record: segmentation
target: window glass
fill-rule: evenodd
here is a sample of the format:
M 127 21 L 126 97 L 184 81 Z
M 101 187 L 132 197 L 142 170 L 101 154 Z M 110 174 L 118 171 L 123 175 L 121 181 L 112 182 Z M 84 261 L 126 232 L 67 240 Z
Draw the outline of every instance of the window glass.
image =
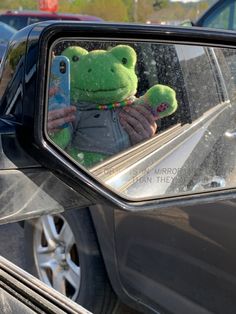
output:
M 17 31 L 13 28 L 7 25 L 0 22 L 0 31 L 1 33 L 0 42 L 4 41 L 8 41 L 16 32 Z
M 233 182 L 229 175 L 235 167 L 234 149 L 230 140 L 236 127 L 235 86 L 235 74 L 231 67 L 236 54 L 234 49 L 225 50 L 210 47 L 136 42 L 94 41 L 89 42 L 78 40 L 68 41 L 61 41 L 54 46 L 50 56 L 48 88 L 48 115 L 45 120 L 47 136 L 50 140 L 75 162 L 89 171 L 109 187 L 130 198 L 151 197 L 189 193 L 197 193 L 206 190 L 232 186 Z
M 231 5 L 227 4 L 229 5 L 220 8 L 213 13 L 213 14 L 206 18 L 203 24 L 203 26 L 207 27 L 223 29 L 229 29 L 230 23 L 230 15 Z
M 232 29 L 235 30 L 236 30 L 236 8 L 235 1 L 233 7 L 231 10 L 233 10 L 232 14 L 233 14 Z
M 176 47 L 180 61 L 180 65 L 183 73 L 183 79 L 185 84 L 185 88 L 188 96 L 189 102 L 189 107 L 191 118 L 191 122 L 197 118 L 209 109 L 213 107 L 221 101 L 221 95 L 217 81 L 216 74 L 217 76 L 217 70 L 214 65 L 214 61 L 213 56 L 209 55 L 213 52 L 203 47 L 185 46 L 181 45 Z
M 27 22 L 27 20 L 28 18 L 24 16 L 0 16 L 0 21 L 1 21 L 9 25 L 18 30 L 28 25 Z
M 226 95 L 227 93 L 226 98 L 228 97 L 232 102 L 234 102 L 236 91 L 236 57 L 235 53 L 233 49 L 229 49 L 226 48 L 222 49 L 215 49 L 214 48 L 213 53 L 215 56 L 215 60 L 218 62 L 214 64 L 217 66 L 220 72 L 220 75 L 222 75 L 224 79 L 224 88 Z
M 59 18 L 53 16 L 52 17 L 48 16 L 49 17 L 37 16 L 32 16 L 34 17 L 29 17 L 28 22 L 28 24 L 31 24 L 36 23 L 41 21 L 54 20 Z

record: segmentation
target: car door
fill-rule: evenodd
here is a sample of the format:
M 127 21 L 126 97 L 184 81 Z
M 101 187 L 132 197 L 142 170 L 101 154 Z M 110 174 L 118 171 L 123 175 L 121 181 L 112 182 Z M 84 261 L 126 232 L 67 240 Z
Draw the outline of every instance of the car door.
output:
M 176 313 L 208 313 L 233 312 L 235 308 L 233 291 L 234 271 L 232 267 L 235 257 L 231 239 L 235 237 L 234 216 L 235 201 L 231 200 L 219 202 L 213 200 L 204 205 L 197 201 L 192 206 L 184 205 L 184 199 L 182 205 L 162 207 L 137 213 L 126 213 L 116 209 L 114 213 L 116 255 L 121 281 L 128 294 L 153 307 Z M 195 193 L 218 188 L 224 188 L 233 181 L 235 165 L 235 144 L 225 132 L 235 129 L 235 119 L 228 119 L 231 113 L 235 118 L 235 85 L 231 75 L 230 59 L 217 49 L 189 46 L 191 47 L 176 46 L 176 53 L 187 98 L 185 104 L 189 111 L 187 115 L 184 107 L 182 113 L 182 139 L 178 141 L 179 130 L 172 126 L 173 139 L 169 130 L 160 134 L 161 145 L 152 153 L 150 147 L 143 147 L 142 151 L 147 151 L 146 160 L 143 156 L 143 168 L 135 164 L 135 154 L 130 162 L 129 172 L 127 164 L 122 169 L 122 163 L 117 162 L 109 165 L 113 171 L 110 174 L 108 169 L 102 178 L 112 186 L 133 197 L 152 197 L 157 194 L 163 196 L 188 193 L 191 198 Z M 168 151 L 164 145 L 165 137 L 171 142 Z M 119 169 L 118 181 L 114 173 L 118 172 L 116 165 Z M 93 216 L 99 215 L 93 210 Z M 190 122 L 186 124 L 186 116 Z

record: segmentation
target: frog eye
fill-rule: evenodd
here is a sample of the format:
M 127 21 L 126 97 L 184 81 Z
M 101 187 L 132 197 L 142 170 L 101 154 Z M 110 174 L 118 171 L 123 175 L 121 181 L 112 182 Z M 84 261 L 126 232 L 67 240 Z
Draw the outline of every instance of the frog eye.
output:
M 122 62 L 124 65 L 127 64 L 128 61 L 127 58 L 122 58 Z
M 136 54 L 135 50 L 131 47 L 127 45 L 120 45 L 116 46 L 109 51 L 120 63 L 128 69 L 134 69 L 136 62 L 137 57 Z
M 75 55 L 72 57 L 72 61 L 75 62 L 79 61 L 79 57 L 76 55 Z

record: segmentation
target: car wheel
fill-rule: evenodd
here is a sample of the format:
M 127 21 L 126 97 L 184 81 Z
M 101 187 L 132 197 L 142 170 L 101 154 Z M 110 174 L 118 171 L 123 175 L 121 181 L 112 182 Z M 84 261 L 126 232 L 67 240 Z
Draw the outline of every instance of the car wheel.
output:
M 99 248 L 89 210 L 85 208 L 86 209 L 72 210 L 60 214 L 43 216 L 33 220 L 25 221 L 24 227 L 25 245 L 25 256 L 26 270 L 33 274 L 47 284 L 83 306 L 94 313 L 111 313 L 116 302 L 116 298 L 109 283 Z

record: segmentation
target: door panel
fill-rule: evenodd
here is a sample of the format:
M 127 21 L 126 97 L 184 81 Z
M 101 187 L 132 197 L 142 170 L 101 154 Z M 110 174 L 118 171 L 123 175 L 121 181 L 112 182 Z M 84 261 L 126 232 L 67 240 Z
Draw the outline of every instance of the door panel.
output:
M 152 303 L 156 307 L 157 305 L 175 313 L 205 313 L 209 311 L 215 313 L 234 313 L 236 309 L 235 299 L 236 295 L 236 272 L 235 268 L 236 256 L 234 245 L 234 240 L 236 236 L 236 203 L 231 201 L 177 208 L 169 208 L 141 214 L 128 214 L 119 211 L 115 212 L 117 255 L 121 279 L 125 289 L 132 295 L 144 302 Z

